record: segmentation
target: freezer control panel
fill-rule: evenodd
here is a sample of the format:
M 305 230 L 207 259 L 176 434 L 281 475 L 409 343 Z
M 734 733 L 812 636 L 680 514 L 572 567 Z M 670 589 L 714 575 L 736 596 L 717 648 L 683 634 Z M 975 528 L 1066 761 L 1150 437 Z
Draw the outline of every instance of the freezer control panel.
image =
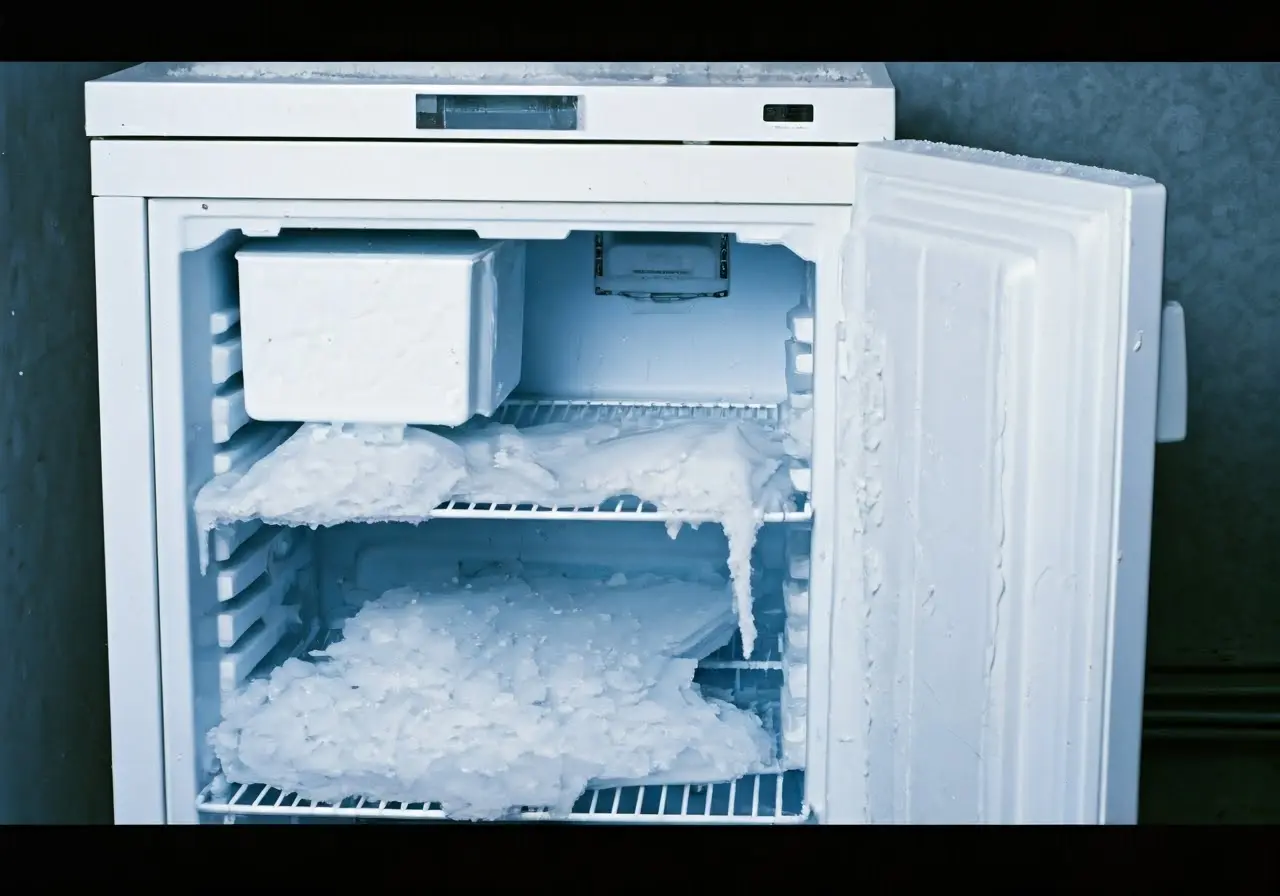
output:
M 420 130 L 572 131 L 579 129 L 579 97 L 568 95 L 483 94 L 463 95 L 419 94 L 416 98 L 416 128 Z

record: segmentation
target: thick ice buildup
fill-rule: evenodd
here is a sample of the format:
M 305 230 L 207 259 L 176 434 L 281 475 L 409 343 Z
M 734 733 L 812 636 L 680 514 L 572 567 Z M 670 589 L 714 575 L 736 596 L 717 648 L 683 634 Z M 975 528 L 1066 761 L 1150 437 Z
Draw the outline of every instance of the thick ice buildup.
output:
M 756 635 L 751 606 L 750 561 L 762 513 L 782 508 L 791 495 L 784 440 L 776 429 L 753 421 L 643 418 L 601 422 L 565 422 L 522 428 L 486 422 L 450 430 L 448 437 L 417 428 L 334 427 L 311 423 L 242 476 L 234 471 L 215 478 L 197 497 L 196 508 L 200 529 L 257 517 L 278 524 L 321 526 L 347 521 L 421 521 L 445 500 L 589 507 L 616 496 L 632 495 L 675 514 L 722 524 L 729 544 L 729 566 L 745 655 L 750 659 Z M 675 521 L 669 530 L 674 538 L 680 524 Z
M 454 818 L 499 818 L 523 806 L 566 812 L 593 781 L 644 779 L 652 774 L 702 781 L 728 780 L 774 766 L 775 744 L 755 715 L 720 701 L 704 699 L 692 681 L 697 659 L 677 656 L 716 624 L 726 608 L 726 587 L 653 576 L 611 578 L 612 584 L 548 574 L 497 574 L 460 583 L 442 583 L 427 590 L 397 589 L 366 605 L 344 628 L 344 638 L 307 661 L 293 659 L 224 702 L 224 720 L 209 736 L 229 780 L 265 782 L 308 799 L 332 802 L 350 796 L 409 802 L 437 802 Z
M 456 441 L 466 452 L 469 474 L 459 496 L 467 500 L 491 502 L 516 500 L 541 504 L 591 506 L 616 495 L 634 495 L 666 511 L 712 520 L 723 526 L 729 545 L 729 565 L 745 655 L 751 657 L 756 636 L 750 587 L 751 555 L 760 523 L 759 512 L 780 508 L 791 492 L 783 472 L 784 448 L 774 431 L 749 421 L 627 421 L 591 424 L 559 423 L 521 429 L 492 423 L 461 434 Z M 681 525 L 674 522 L 669 528 L 673 538 Z
M 325 526 L 350 521 L 420 521 L 466 477 L 466 462 L 462 450 L 447 439 L 423 429 L 401 426 L 357 426 L 337 424 L 305 424 L 278 448 L 244 472 L 233 471 L 214 478 L 196 495 L 195 512 L 202 533 L 222 524 L 257 518 L 271 524 Z
M 858 63 L 739 62 L 735 63 L 603 62 L 464 62 L 442 63 L 418 62 L 353 62 L 333 63 L 261 62 L 207 62 L 167 66 L 164 76 L 177 79 L 275 80 L 279 79 L 377 81 L 396 80 L 423 83 L 464 83 L 471 82 L 572 84 L 577 83 L 625 84 L 629 83 L 729 85 L 787 85 L 811 83 L 868 83 L 869 77 Z

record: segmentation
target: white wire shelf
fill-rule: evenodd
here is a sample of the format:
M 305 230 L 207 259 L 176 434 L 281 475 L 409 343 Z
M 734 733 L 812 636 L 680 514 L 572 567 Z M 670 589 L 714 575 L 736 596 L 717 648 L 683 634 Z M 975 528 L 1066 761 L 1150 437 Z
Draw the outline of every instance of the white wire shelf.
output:
M 502 504 L 451 502 L 442 505 L 431 512 L 431 518 L 494 519 L 536 518 L 542 520 L 611 520 L 621 522 L 654 522 L 676 520 L 692 523 L 712 522 L 708 516 L 667 511 L 631 497 L 611 499 L 593 507 L 550 507 L 528 504 Z M 764 523 L 798 523 L 811 521 L 813 516 L 810 502 L 806 499 L 793 508 L 762 513 L 761 518 Z
M 745 659 L 740 633 L 735 633 L 730 643 L 717 650 L 699 662 L 699 668 L 706 670 L 779 671 L 783 669 L 782 656 L 784 647 L 782 634 L 769 632 L 762 624 L 751 659 Z M 761 623 L 763 614 L 757 612 L 757 622 Z
M 778 774 L 751 775 L 728 783 L 613 787 L 584 792 L 568 815 L 557 815 L 542 809 L 524 808 L 514 817 L 519 820 L 555 820 L 598 823 L 696 823 L 791 824 L 807 822 L 809 814 L 804 798 L 804 772 L 789 771 Z M 228 784 L 216 791 L 212 783 L 199 794 L 198 809 L 203 813 L 227 816 L 264 816 L 280 818 L 422 821 L 447 820 L 439 804 L 386 802 L 349 798 L 335 804 L 315 803 L 274 787 L 258 784 Z
M 514 399 L 507 401 L 493 416 L 494 421 L 521 427 L 563 422 L 603 422 L 660 418 L 665 419 L 747 420 L 770 424 L 777 424 L 779 413 L 777 405 L 730 403 L 689 403 Z M 542 520 L 603 520 L 650 522 L 677 520 L 693 523 L 711 521 L 708 516 L 667 511 L 632 496 L 614 497 L 591 507 L 549 506 L 525 503 L 490 503 L 451 501 L 442 504 L 431 513 L 432 518 L 536 518 Z M 762 513 L 763 523 L 795 523 L 812 521 L 813 514 L 809 496 L 796 493 L 789 508 Z

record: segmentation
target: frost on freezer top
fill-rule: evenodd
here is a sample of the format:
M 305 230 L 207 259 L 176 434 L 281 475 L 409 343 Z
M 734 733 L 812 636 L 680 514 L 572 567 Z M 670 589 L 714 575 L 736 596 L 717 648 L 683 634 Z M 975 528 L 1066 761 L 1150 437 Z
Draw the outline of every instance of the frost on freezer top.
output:
M 1156 182 L 1148 177 L 1085 165 L 1039 159 L 996 151 L 917 140 L 898 140 L 883 147 L 871 147 L 871 151 L 900 152 L 966 162 L 998 168 L 1053 175 L 1115 186 L 1132 187 L 1151 185 Z
M 194 63 L 146 63 L 108 77 L 114 80 L 247 81 L 262 80 L 358 82 L 369 81 L 456 84 L 486 83 L 501 84 L 609 85 L 772 86 L 871 86 L 872 80 L 861 63 L 765 62 L 449 62 L 202 62 Z
M 767 62 L 704 63 L 528 62 L 449 63 L 439 62 L 202 62 L 198 63 L 146 63 L 89 83 L 86 87 L 86 132 L 91 136 L 121 139 L 146 136 L 208 138 L 249 137 L 429 140 L 442 138 L 644 142 L 853 143 L 890 138 L 893 132 L 893 87 L 883 64 Z

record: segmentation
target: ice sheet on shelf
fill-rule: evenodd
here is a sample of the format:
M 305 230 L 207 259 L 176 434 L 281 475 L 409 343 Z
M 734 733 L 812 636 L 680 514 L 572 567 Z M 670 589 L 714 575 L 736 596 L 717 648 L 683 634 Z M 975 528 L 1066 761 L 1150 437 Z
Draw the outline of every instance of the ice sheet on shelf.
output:
M 426 515 L 423 509 L 438 506 L 466 476 L 466 461 L 462 450 L 445 438 L 421 428 L 306 424 L 279 446 L 246 470 L 232 470 L 215 477 L 198 492 L 193 509 L 200 529 L 201 569 L 207 567 L 207 532 L 221 525 L 256 519 L 275 525 L 327 526 L 350 521 L 420 520 Z
M 442 433 L 414 427 L 378 427 L 306 423 L 287 442 L 244 472 L 233 471 L 214 478 L 197 496 L 195 510 L 202 534 L 220 525 L 256 518 L 275 524 L 321 526 L 350 521 L 422 522 L 445 500 L 589 507 L 620 495 L 633 495 L 664 510 L 720 523 L 726 532 L 738 619 L 747 659 L 754 648 L 755 628 L 751 610 L 750 559 L 763 513 L 783 508 L 791 497 L 785 438 L 776 428 L 750 420 L 645 418 L 562 422 L 521 428 L 485 420 Z M 673 538 L 682 523 L 668 523 Z
M 346 622 L 342 639 L 305 660 L 294 658 L 224 701 L 224 721 L 209 735 L 226 776 L 231 781 L 267 783 L 315 801 L 333 802 L 351 796 L 408 802 L 439 802 L 453 818 L 498 818 L 524 805 L 566 813 L 593 782 L 642 780 L 654 775 L 696 781 L 728 781 L 775 765 L 774 739 L 755 714 L 703 695 L 692 682 L 697 659 L 687 655 L 726 615 L 728 583 L 683 580 L 653 575 L 584 580 L 550 570 L 509 569 L 466 580 L 389 591 Z

